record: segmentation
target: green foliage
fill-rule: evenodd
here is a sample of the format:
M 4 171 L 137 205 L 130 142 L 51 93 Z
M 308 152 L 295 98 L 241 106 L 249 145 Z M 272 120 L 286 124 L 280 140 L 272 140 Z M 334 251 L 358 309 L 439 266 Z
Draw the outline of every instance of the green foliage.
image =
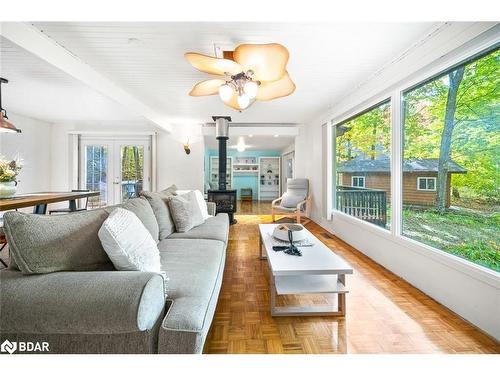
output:
M 123 146 L 121 151 L 122 173 L 122 181 L 131 181 L 142 180 L 143 178 L 144 149 L 139 146 Z
M 484 214 L 462 210 L 441 214 L 433 210 L 419 210 L 407 208 L 403 210 L 403 234 L 418 241 L 482 265 L 500 272 L 500 214 Z
M 452 186 L 475 197 L 496 200 L 500 199 L 500 99 L 500 52 L 498 50 L 466 65 L 463 79 L 458 91 L 454 133 L 452 137 L 451 158 L 468 171 L 466 175 L 452 175 Z M 438 158 L 443 128 L 447 96 L 449 85 L 448 76 L 444 75 L 405 94 L 404 98 L 405 118 L 404 133 L 405 137 L 404 158 Z
M 367 159 L 375 159 L 382 155 L 390 156 L 391 138 L 390 107 L 389 103 L 385 103 L 343 124 L 342 127 L 347 131 L 342 135 L 337 138 L 337 143 L 336 148 L 338 161 L 345 161 L 360 157 Z

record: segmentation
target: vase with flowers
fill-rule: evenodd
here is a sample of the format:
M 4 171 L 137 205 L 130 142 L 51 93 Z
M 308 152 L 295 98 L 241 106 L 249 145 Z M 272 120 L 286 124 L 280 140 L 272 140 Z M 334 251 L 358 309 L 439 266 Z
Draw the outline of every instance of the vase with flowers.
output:
M 17 188 L 17 177 L 22 168 L 22 161 L 19 159 L 9 160 L 4 157 L 0 155 L 0 198 L 8 198 L 14 196 L 16 192 Z

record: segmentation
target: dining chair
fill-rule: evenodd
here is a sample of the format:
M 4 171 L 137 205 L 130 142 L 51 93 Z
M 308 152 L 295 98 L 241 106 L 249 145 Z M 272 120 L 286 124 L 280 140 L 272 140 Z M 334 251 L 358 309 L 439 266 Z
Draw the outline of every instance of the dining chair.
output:
M 49 210 L 49 215 L 53 214 L 54 213 L 67 213 L 83 211 L 87 210 L 88 202 L 88 197 L 85 198 L 85 203 L 84 207 L 80 208 L 77 208 L 73 210 L 72 211 L 71 207 L 64 208 L 60 208 Z M 73 192 L 88 192 L 91 190 L 85 189 L 74 189 L 70 191 Z

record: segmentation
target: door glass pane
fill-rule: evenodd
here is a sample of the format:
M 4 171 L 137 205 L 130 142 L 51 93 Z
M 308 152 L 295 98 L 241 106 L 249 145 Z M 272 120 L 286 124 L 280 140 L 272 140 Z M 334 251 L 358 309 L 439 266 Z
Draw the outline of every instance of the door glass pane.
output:
M 293 178 L 293 159 L 291 158 L 287 160 L 287 178 Z
M 124 145 L 120 147 L 121 164 L 121 198 L 122 202 L 134 197 L 138 197 L 139 192 L 143 189 L 144 165 L 144 146 Z
M 93 191 L 100 191 L 100 197 L 90 197 L 88 201 L 88 207 L 93 208 L 107 205 L 108 191 L 107 181 L 108 171 L 108 151 L 107 146 L 97 145 L 87 145 L 85 148 L 85 169 L 86 173 L 85 178 L 85 189 Z

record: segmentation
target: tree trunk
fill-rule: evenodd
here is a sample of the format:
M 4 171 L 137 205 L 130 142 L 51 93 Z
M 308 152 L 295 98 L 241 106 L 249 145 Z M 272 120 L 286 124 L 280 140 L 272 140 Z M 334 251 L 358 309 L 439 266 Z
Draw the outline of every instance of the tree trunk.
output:
M 375 160 L 376 158 L 376 151 L 377 133 L 377 126 L 374 122 L 372 133 L 373 137 L 373 142 L 371 148 L 371 160 Z
M 142 177 L 140 174 L 141 172 L 139 166 L 139 147 L 137 146 L 133 146 L 134 156 L 135 177 L 136 180 L 138 180 L 142 179 Z
M 455 124 L 455 118 L 457 95 L 464 73 L 464 66 L 448 74 L 449 80 L 449 87 L 447 99 L 443 130 L 441 140 L 438 169 L 436 204 L 436 209 L 443 214 L 446 208 L 447 196 L 447 180 L 449 163 L 451 156 L 451 147 L 452 135 Z

